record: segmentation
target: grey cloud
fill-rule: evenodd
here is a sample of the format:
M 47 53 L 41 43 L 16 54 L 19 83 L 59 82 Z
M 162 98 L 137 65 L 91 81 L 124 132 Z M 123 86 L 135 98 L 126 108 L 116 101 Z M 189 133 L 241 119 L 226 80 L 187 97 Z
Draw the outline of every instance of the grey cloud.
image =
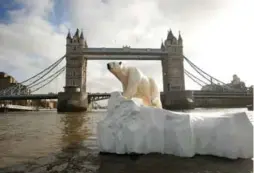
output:
M 10 13 L 12 18 L 12 23 L 7 25 L 5 24 L 0 24 L 0 34 L 1 42 L 0 53 L 1 51 L 0 60 L 0 69 L 5 71 L 16 78 L 20 82 L 34 75 L 44 69 L 50 65 L 58 59 L 65 54 L 65 35 L 55 32 L 54 29 L 44 18 L 52 6 L 51 1 L 45 1 L 37 3 L 28 3 L 31 1 L 25 0 L 17 0 L 22 3 L 27 7 L 25 9 L 13 11 Z M 64 82 L 64 78 L 62 75 L 59 79 L 40 91 L 40 92 L 45 93 L 62 89 Z M 61 85 L 57 84 L 61 82 Z
M 8 25 L 0 24 L 0 37 L 3 44 L 0 48 L 0 68 L 6 70 L 12 74 L 17 75 L 20 80 L 30 76 L 43 69 L 62 56 L 65 52 L 65 39 L 67 31 L 67 26 L 71 26 L 73 34 L 76 28 L 83 28 L 84 34 L 87 39 L 89 47 L 121 47 L 128 44 L 132 47 L 145 47 L 160 48 L 161 39 L 165 39 L 169 28 L 172 28 L 175 35 L 177 35 L 178 29 L 182 31 L 184 42 L 184 52 L 202 67 L 208 68 L 209 72 L 214 72 L 218 75 L 220 72 L 214 71 L 212 65 L 207 65 L 207 58 L 212 58 L 216 54 L 212 52 L 208 54 L 202 52 L 204 47 L 210 47 L 217 46 L 206 40 L 206 46 L 200 43 L 200 39 L 196 39 L 197 35 L 201 32 L 201 28 L 208 23 L 210 18 L 222 8 L 226 8 L 229 1 L 209 0 L 194 0 L 190 1 L 178 0 L 167 1 L 159 0 L 132 0 L 128 1 L 116 0 L 109 0 L 102 2 L 99 0 L 68 0 L 71 13 L 71 20 L 67 23 L 63 23 L 56 29 L 48 23 L 45 19 L 52 9 L 51 0 L 29 4 L 30 0 L 20 0 L 27 4 L 27 8 L 31 8 L 28 14 L 26 10 L 13 12 L 12 13 L 14 23 Z M 88 90 L 94 92 L 107 92 L 115 90 L 121 90 L 121 85 L 119 81 L 106 70 L 105 64 L 109 61 L 89 61 L 88 65 L 87 80 Z M 146 75 L 154 77 L 161 89 L 162 87 L 162 78 L 160 62 L 150 61 L 124 61 L 128 65 L 134 65 L 142 70 Z M 40 92 L 47 92 L 51 90 L 55 92 L 61 90 L 65 82 L 64 73 L 59 79 Z M 213 63 L 219 68 L 223 68 L 221 64 Z M 249 53 L 244 51 L 238 51 L 246 55 Z M 240 70 L 236 64 L 235 69 Z M 226 57 L 223 62 L 227 61 Z M 243 42 L 247 39 L 242 39 Z M 214 48 L 209 49 L 214 51 Z M 4 68 L 1 66 L 5 64 Z
M 184 20 L 195 20 L 198 18 L 202 18 L 206 17 L 207 14 L 210 15 L 209 12 L 216 12 L 216 10 L 226 7 L 226 5 L 231 2 L 228 0 L 220 1 L 222 0 L 172 0 L 168 1 L 162 0 L 158 0 L 158 7 L 163 14 L 174 19 L 179 21 Z
M 100 0 L 90 1 L 75 0 L 71 5 L 72 11 L 72 21 L 73 26 L 86 28 L 84 29 L 89 47 L 120 47 L 123 45 L 129 45 L 132 47 L 151 47 L 156 48 L 160 47 L 161 39 L 166 39 L 167 29 L 172 28 L 175 35 L 178 35 L 178 30 L 182 30 L 186 54 L 192 58 L 197 54 L 199 50 L 192 49 L 194 44 L 198 44 L 192 31 L 198 32 L 198 27 L 206 23 L 220 10 L 224 8 L 228 8 L 229 0 L 222 1 L 218 0 L 193 0 L 189 1 L 185 0 L 174 0 L 168 1 L 160 0 L 154 1 L 150 0 L 146 1 L 140 0 L 142 1 L 117 1 L 113 0 L 103 3 Z M 154 63 L 147 63 L 143 62 L 137 63 L 135 61 L 135 66 L 141 69 L 146 74 L 154 77 L 162 89 L 162 82 L 161 69 L 160 65 L 154 65 Z M 105 69 L 98 69 L 104 74 Z

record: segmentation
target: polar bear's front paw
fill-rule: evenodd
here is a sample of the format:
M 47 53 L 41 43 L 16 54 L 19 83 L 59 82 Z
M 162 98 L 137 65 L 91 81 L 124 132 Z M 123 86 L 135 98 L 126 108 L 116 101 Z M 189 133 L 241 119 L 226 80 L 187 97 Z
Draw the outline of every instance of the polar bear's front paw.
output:
M 157 99 L 156 99 L 152 101 L 152 107 L 158 108 L 162 108 L 161 102 Z

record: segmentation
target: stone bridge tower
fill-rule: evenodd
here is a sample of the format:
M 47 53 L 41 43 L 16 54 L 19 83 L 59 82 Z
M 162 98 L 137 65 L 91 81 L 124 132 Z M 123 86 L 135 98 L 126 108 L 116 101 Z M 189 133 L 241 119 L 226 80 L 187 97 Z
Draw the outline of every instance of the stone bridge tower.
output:
M 161 48 L 162 50 L 167 52 L 167 55 L 164 55 L 161 62 L 162 64 L 163 86 L 163 92 L 164 94 L 162 99 L 163 107 L 168 109 L 175 108 L 181 108 L 185 107 L 188 108 L 192 103 L 191 104 L 192 97 L 192 93 L 185 91 L 184 65 L 183 45 L 183 41 L 181 36 L 179 32 L 178 40 L 175 36 L 174 36 L 171 30 L 168 33 L 167 38 L 164 42 L 164 44 L 162 41 Z
M 69 31 L 67 36 L 66 39 L 66 68 L 65 83 L 64 92 L 60 93 L 59 92 L 58 105 L 58 111 L 61 112 L 67 112 L 84 111 L 87 109 L 88 103 L 86 88 L 87 61 L 83 55 L 82 54 L 84 48 L 87 48 L 87 44 L 82 31 L 81 34 L 78 28 L 72 38 L 70 31 Z

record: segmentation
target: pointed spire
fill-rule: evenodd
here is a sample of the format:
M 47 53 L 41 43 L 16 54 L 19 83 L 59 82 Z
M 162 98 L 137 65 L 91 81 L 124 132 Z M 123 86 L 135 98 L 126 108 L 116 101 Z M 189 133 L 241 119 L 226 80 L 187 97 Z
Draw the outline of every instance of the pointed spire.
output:
M 168 30 L 167 40 L 171 40 L 175 37 L 174 36 L 171 29 L 170 30 L 169 32 Z
M 83 33 L 83 29 L 81 32 L 80 39 L 84 39 Z
M 70 39 L 71 39 L 70 28 L 68 31 L 67 37 L 65 38 Z
M 77 37 L 78 39 L 79 35 L 79 29 L 77 28 L 75 35 L 75 37 Z
M 163 50 L 165 47 L 163 43 L 163 40 L 161 44 L 161 49 Z
M 179 30 L 179 33 L 178 40 L 182 40 L 181 34 Z
M 85 39 L 84 44 L 85 48 L 88 48 L 87 41 Z
M 180 31 L 179 32 L 178 41 L 178 45 L 182 45 L 183 40 L 182 39 Z

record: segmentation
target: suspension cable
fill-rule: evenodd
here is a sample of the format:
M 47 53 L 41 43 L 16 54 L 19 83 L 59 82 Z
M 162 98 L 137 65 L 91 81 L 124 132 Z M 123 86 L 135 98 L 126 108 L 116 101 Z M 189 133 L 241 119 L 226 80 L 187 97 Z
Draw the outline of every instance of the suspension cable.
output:
M 61 71 L 65 70 L 65 66 L 63 67 L 59 70 L 57 71 L 53 74 L 46 78 L 42 80 L 37 83 L 34 83 L 28 87 L 26 88 L 29 89 L 40 84 L 49 79 L 52 78 L 52 77 L 60 72 L 63 72 Z
M 197 80 L 201 82 L 205 85 L 207 85 L 209 84 L 205 82 L 194 75 L 185 69 L 185 71 L 184 69 L 185 73 L 187 73 L 191 76 Z
M 42 71 L 35 75 L 31 77 L 30 78 L 23 81 L 17 85 L 6 88 L 0 91 L 0 94 L 8 93 L 9 91 L 14 90 L 15 93 L 16 89 L 20 86 L 19 85 L 24 83 L 38 76 L 44 72 L 49 69 L 53 66 L 53 68 L 61 62 L 65 57 L 65 55 L 51 65 Z M 50 71 L 54 70 L 52 69 L 47 73 L 46 73 L 47 75 Z M 41 78 L 40 76 L 40 79 L 45 76 L 44 74 Z
M 62 60 L 53 66 L 51 68 L 49 71 L 40 77 L 35 81 L 34 81 L 27 85 L 27 87 L 29 87 L 40 80 L 41 79 L 53 70 L 63 59 Z M 14 92 L 18 89 L 20 88 L 18 87 L 17 87 L 13 90 L 15 91 L 11 91 Z M 20 84 L 19 85 L 20 87 Z
M 48 67 L 42 71 L 35 75 L 25 80 L 18 84 L 22 84 L 38 76 L 43 73 L 49 69 L 51 69 L 48 72 L 35 81 L 32 82 L 32 84 L 30 84 L 27 86 L 31 85 L 35 82 L 36 82 L 42 78 L 54 69 L 57 65 L 61 63 L 61 62 L 65 57 L 67 55 L 65 55 L 59 59 Z M 13 89 L 14 89 L 14 92 L 18 87 L 18 85 L 14 85 L 16 86 L 9 87 L 0 91 L 0 94 L 8 92 Z
M 59 70 L 45 79 L 37 83 L 36 83 L 29 87 L 23 87 L 21 90 L 22 93 L 23 91 L 31 89 L 33 87 L 38 85 L 51 78 L 55 76 L 53 75 L 58 75 L 56 74 L 61 73 L 65 70 L 65 66 L 63 67 Z
M 27 85 L 27 87 L 29 87 L 35 83 L 37 82 L 48 74 L 59 64 L 60 64 L 63 59 L 59 62 L 59 63 L 54 65 L 49 71 L 40 77 L 35 81 L 33 81 L 33 83 Z
M 223 85 L 227 84 L 225 83 L 210 75 L 205 72 L 193 63 L 186 57 L 184 55 L 184 59 L 190 64 L 192 64 L 192 66 L 193 66 L 199 70 L 203 73 L 206 74 L 206 75 L 220 83 L 225 84 Z
M 58 60 L 42 71 L 35 75 L 21 82 L 20 84 L 22 84 L 36 77 L 44 72 L 49 69 L 53 66 L 55 66 L 56 63 L 57 65 L 64 59 L 66 55 L 65 55 Z
M 40 87 L 37 88 L 30 92 L 32 93 L 36 91 L 37 91 L 50 83 L 61 74 L 64 70 L 59 73 L 52 79 Z
M 208 81 L 210 82 L 212 81 L 203 74 L 198 71 L 196 67 L 195 69 L 195 67 L 192 63 L 187 60 L 187 63 L 199 74 Z
M 242 89 L 236 89 L 229 86 L 225 83 L 214 77 L 205 72 L 193 63 L 186 57 L 184 55 L 184 58 L 192 67 L 196 71 L 201 75 L 208 80 L 204 75 L 197 71 L 197 69 L 201 71 L 203 73 L 210 77 L 212 79 L 213 79 L 218 82 L 224 85 L 220 86 L 223 88 L 228 88 L 226 89 L 237 91 L 235 90 L 242 91 L 244 90 Z
M 190 79 L 202 87 L 204 86 L 196 80 L 194 79 L 192 79 L 194 78 L 187 73 L 185 73 Z

